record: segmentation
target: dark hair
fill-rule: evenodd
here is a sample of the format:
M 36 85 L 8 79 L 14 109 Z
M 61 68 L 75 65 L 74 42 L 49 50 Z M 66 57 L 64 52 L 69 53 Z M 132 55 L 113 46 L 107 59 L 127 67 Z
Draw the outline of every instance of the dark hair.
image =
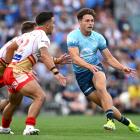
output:
M 48 21 L 54 16 L 53 13 L 54 12 L 48 11 L 44 12 L 42 12 L 37 15 L 36 18 L 36 23 L 37 25 L 41 25 Z
M 21 30 L 22 34 L 28 32 L 32 31 L 36 25 L 36 23 L 31 21 L 27 21 L 23 22 L 21 26 Z
M 79 11 L 78 11 L 77 15 L 77 19 L 80 20 L 82 19 L 84 15 L 88 14 L 93 16 L 94 18 L 96 14 L 94 10 L 89 8 L 83 8 Z

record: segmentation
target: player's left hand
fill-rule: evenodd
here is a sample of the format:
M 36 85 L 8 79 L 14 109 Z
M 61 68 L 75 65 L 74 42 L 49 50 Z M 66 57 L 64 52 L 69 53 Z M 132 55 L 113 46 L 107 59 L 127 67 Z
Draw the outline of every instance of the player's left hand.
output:
M 57 74 L 53 76 L 56 78 L 60 85 L 65 86 L 66 86 L 66 81 L 67 83 L 66 79 L 67 81 L 66 77 L 65 77 L 60 73 Z
M 132 77 L 136 77 L 137 75 L 137 71 L 134 69 L 124 66 L 122 70 L 125 74 Z
M 57 60 L 56 59 L 57 62 L 55 63 L 60 64 L 71 64 L 72 63 L 72 59 L 71 59 L 70 55 L 69 55 L 66 53 L 60 56 L 61 57 L 56 58 Z

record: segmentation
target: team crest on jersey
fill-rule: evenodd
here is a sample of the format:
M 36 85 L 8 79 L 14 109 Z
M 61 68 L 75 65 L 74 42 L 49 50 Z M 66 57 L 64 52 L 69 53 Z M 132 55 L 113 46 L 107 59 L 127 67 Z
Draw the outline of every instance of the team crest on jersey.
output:
M 45 46 L 49 46 L 49 42 L 45 40 L 41 40 L 41 42 L 45 44 Z

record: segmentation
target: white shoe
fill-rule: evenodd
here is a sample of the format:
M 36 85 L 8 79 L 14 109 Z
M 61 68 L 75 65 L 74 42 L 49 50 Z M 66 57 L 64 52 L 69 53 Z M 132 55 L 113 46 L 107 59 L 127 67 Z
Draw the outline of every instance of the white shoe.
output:
M 25 128 L 23 132 L 23 135 L 39 135 L 37 134 L 41 131 L 38 129 L 33 128 L 35 127 L 28 127 L 30 128 Z
M 10 128 L 3 128 L 1 125 L 0 128 L 0 134 L 13 134 L 11 135 L 15 134 L 12 132 Z

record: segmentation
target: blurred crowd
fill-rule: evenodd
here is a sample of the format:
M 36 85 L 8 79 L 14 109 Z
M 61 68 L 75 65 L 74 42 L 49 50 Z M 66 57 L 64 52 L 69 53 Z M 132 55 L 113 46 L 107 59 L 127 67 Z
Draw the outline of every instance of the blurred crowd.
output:
M 113 99 L 114 105 L 118 107 L 122 112 L 131 112 L 140 113 L 140 37 L 138 33 L 134 29 L 129 18 L 129 17 L 138 12 L 135 10 L 140 8 L 140 1 L 136 0 L 130 1 L 132 0 L 0 0 L 0 47 L 9 40 L 16 36 L 21 34 L 20 29 L 21 23 L 27 20 L 34 20 L 35 17 L 40 11 L 51 10 L 55 13 L 55 29 L 53 34 L 50 38 L 51 42 L 51 46 L 49 50 L 52 55 L 57 57 L 64 53 L 67 53 L 66 39 L 67 35 L 70 31 L 78 26 L 76 16 L 76 12 L 81 8 L 86 7 L 93 8 L 96 13 L 96 18 L 94 30 L 101 33 L 106 38 L 108 47 L 112 53 L 121 63 L 130 67 L 137 70 L 138 74 L 136 78 L 129 77 L 107 65 L 99 52 L 99 55 L 101 60 L 105 67 L 107 76 L 107 88 Z M 94 104 L 86 100 L 84 96 L 81 92 L 76 83 L 75 78 L 72 72 L 72 67 L 70 64 L 64 65 L 58 65 L 60 72 L 64 74 L 68 79 L 67 85 L 65 88 L 58 85 L 57 81 L 54 80 L 52 73 L 48 71 L 42 63 L 38 63 L 34 68 L 37 73 L 39 82 L 46 91 L 47 99 L 46 103 L 44 106 L 44 110 L 57 113 L 58 114 L 68 115 L 69 114 L 92 114 L 100 111 L 100 109 Z M 24 98 L 21 106 L 25 112 L 31 102 L 28 98 Z M 5 96 L 5 89 L 0 89 L 1 94 L 0 95 L 1 98 Z M 135 12 L 130 8 L 130 4 L 132 8 L 134 5 Z M 118 10 L 120 7 L 120 11 Z M 129 11 L 128 13 L 125 11 Z

